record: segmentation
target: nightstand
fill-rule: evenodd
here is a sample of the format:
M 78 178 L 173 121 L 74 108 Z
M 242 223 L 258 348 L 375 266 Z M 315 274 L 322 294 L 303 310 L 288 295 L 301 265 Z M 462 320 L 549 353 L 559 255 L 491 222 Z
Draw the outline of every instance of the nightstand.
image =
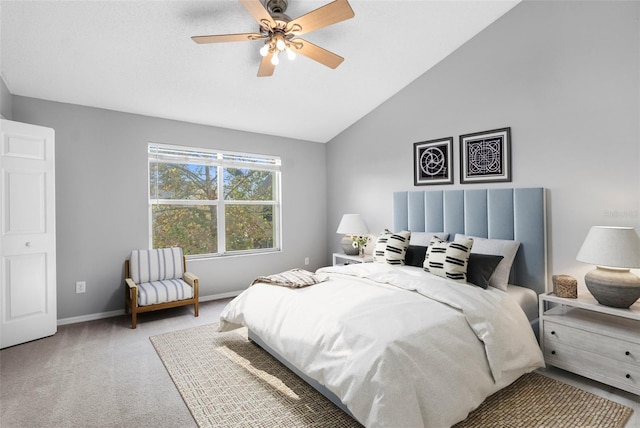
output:
M 373 262 L 373 256 L 369 255 L 362 257 L 358 255 L 349 255 L 342 253 L 333 253 L 333 265 L 343 265 L 357 263 L 366 263 Z
M 599 304 L 588 292 L 580 290 L 577 299 L 559 298 L 552 293 L 539 295 L 540 341 L 546 364 L 558 367 L 632 393 L 640 395 L 640 302 L 637 302 L 628 309 L 613 308 Z

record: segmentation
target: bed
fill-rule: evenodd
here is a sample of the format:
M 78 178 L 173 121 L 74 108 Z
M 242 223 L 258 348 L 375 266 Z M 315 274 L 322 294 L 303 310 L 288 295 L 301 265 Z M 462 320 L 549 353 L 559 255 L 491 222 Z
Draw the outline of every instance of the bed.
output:
M 434 267 L 428 273 L 421 267 L 386 263 L 378 258 L 377 262 L 321 268 L 314 274 L 317 284 L 299 288 L 280 287 L 259 280 L 226 306 L 221 315 L 220 330 L 225 331 L 248 326 L 250 338 L 281 361 L 362 424 L 368 427 L 409 426 L 447 427 L 461 421 L 488 396 L 510 384 L 522 375 L 543 366 L 544 362 L 535 337 L 537 294 L 546 291 L 546 256 L 545 191 L 541 188 L 521 189 L 486 189 L 396 192 L 393 196 L 393 231 L 411 231 L 412 236 L 429 239 L 433 249 L 442 246 L 449 251 L 455 244 L 439 242 L 430 231 L 443 233 L 457 243 L 472 241 L 471 252 L 477 244 L 477 254 L 489 254 L 498 247 L 517 241 L 516 251 L 501 283 L 482 288 L 439 274 Z M 491 278 L 502 268 L 503 257 Z

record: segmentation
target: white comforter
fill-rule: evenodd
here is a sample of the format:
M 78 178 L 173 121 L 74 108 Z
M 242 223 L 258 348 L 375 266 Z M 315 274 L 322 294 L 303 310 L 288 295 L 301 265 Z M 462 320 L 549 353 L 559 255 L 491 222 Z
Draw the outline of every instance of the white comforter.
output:
M 504 292 L 491 288 L 487 290 L 437 277 L 416 268 L 367 263 L 323 268 L 316 273 L 329 275 L 329 280 L 306 288 L 293 289 L 257 283 L 230 302 L 221 315 L 221 332 L 245 325 L 296 367 L 325 386 L 342 400 L 359 422 L 368 427 L 447 427 L 463 419 L 489 395 L 509 384 L 523 374 L 544 365 L 542 354 L 526 317 L 518 305 Z

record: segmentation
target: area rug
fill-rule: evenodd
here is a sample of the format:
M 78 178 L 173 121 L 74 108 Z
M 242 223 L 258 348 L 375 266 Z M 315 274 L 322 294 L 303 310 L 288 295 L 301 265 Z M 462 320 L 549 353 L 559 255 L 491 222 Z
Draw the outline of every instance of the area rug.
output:
M 154 336 L 149 338 L 199 427 L 360 427 L 358 423 L 262 349 L 247 339 L 246 329 L 225 333 L 217 333 L 217 323 Z M 510 386 L 490 397 L 455 428 L 526 427 L 584 427 L 623 428 L 633 411 L 627 407 L 539 374 L 532 373 L 522 377 Z

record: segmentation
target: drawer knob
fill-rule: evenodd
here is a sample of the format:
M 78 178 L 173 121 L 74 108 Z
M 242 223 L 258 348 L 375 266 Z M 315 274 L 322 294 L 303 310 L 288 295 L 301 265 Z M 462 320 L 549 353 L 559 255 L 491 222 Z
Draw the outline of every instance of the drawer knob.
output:
M 552 356 L 553 355 L 557 354 L 556 353 L 555 349 L 554 351 L 551 351 Z
M 631 375 L 630 374 L 626 374 L 625 378 L 626 377 L 628 379 L 632 378 L 631 377 Z
M 551 335 L 556 335 L 556 332 L 555 331 L 551 331 Z
M 626 356 L 629 356 L 630 354 L 629 350 L 628 352 L 627 350 L 625 353 Z

